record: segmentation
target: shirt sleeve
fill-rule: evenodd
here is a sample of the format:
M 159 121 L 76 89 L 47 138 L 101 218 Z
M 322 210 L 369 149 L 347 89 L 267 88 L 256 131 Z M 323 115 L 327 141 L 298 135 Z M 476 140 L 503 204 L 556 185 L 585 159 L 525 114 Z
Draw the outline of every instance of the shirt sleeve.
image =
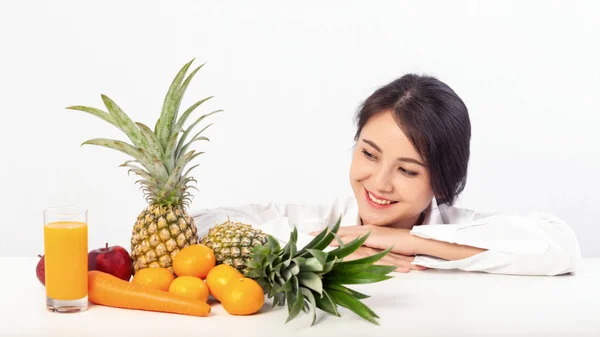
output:
M 287 243 L 291 232 L 296 227 L 298 234 L 297 246 L 302 247 L 313 239 L 311 232 L 322 230 L 326 227 L 335 224 L 339 217 L 342 217 L 342 226 L 355 225 L 357 215 L 351 198 L 339 198 L 328 204 L 283 204 L 271 202 L 264 204 L 248 204 L 237 206 L 198 210 L 191 213 L 198 230 L 198 234 L 200 238 L 207 233 L 210 228 L 228 220 L 252 225 L 277 239 L 283 244 Z
M 473 220 L 464 224 L 441 224 L 417 226 L 411 230 L 411 234 L 424 238 L 487 249 L 485 251 L 465 259 L 449 261 L 429 256 L 417 256 L 412 263 L 435 269 L 456 269 L 468 271 L 478 271 L 491 273 L 525 275 L 543 275 L 550 276 L 577 272 L 581 264 L 582 259 L 578 240 L 570 226 L 556 217 L 548 214 L 537 212 L 526 216 L 510 215 L 485 215 L 475 216 Z

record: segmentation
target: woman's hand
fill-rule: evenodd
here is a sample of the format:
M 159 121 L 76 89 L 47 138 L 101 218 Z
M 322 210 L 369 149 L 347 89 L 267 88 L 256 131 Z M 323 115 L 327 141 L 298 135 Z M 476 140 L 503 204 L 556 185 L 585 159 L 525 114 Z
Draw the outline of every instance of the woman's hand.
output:
M 429 268 L 421 266 L 412 264 L 414 257 L 412 256 L 406 256 L 390 252 L 388 254 L 374 264 L 379 265 L 397 266 L 395 272 L 401 272 L 406 273 L 411 270 L 426 270 Z M 380 252 L 382 250 L 362 246 L 356 251 L 350 255 L 344 258 L 344 261 L 348 261 L 362 258 L 373 255 Z
M 418 238 L 410 233 L 408 229 L 393 228 L 369 225 L 355 226 L 340 227 L 337 234 L 345 245 L 358 237 L 363 236 L 370 232 L 370 234 L 363 246 L 383 250 L 393 247 L 390 252 L 406 256 L 412 256 L 416 255 L 417 249 Z M 338 246 L 337 240 L 332 240 L 331 246 Z

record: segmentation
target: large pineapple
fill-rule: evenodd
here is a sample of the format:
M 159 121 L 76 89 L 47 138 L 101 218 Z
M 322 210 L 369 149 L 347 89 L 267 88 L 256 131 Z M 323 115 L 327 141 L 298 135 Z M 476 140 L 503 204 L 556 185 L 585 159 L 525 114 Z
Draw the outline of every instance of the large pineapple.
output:
M 337 235 L 341 220 L 341 216 L 333 227 L 325 229 L 303 248 L 297 249 L 297 231 L 295 227 L 285 247 L 281 248 L 276 239 L 248 225 L 226 222 L 213 228 L 202 240 L 217 247 L 224 261 L 240 260 L 236 263 L 241 265 L 245 276 L 255 279 L 261 286 L 269 298 L 273 298 L 273 306 L 287 304 L 289 314 L 287 322 L 297 316 L 300 311 L 312 312 L 312 324 L 316 322 L 316 308 L 340 317 L 338 306 L 345 307 L 365 319 L 376 324 L 376 313 L 359 300 L 369 297 L 345 286 L 351 284 L 365 284 L 383 281 L 392 277 L 388 274 L 396 269 L 396 266 L 374 265 L 390 251 L 391 247 L 374 255 L 359 259 L 347 261 L 342 260 L 366 243 L 369 233 L 344 245 Z M 334 239 L 338 239 L 339 246 L 327 252 L 323 251 Z M 260 237 L 264 243 L 260 244 L 255 237 Z M 239 251 L 234 247 L 244 247 Z M 237 244 L 246 241 L 244 246 Z M 266 240 L 262 239 L 266 235 Z
M 209 229 L 209 232 L 200 239 L 200 243 L 204 244 L 214 251 L 217 264 L 223 263 L 234 267 L 243 273 L 247 272 L 246 261 L 251 258 L 252 247 L 259 245 L 263 245 L 267 243 L 267 234 L 258 229 L 252 227 L 251 225 L 238 222 L 233 222 L 228 220 Z
M 192 129 L 206 117 L 220 111 L 218 110 L 201 116 L 187 127 L 183 127 L 188 118 L 197 107 L 212 97 L 205 98 L 192 105 L 179 117 L 178 114 L 181 101 L 188 86 L 194 75 L 204 64 L 198 67 L 185 77 L 193 59 L 181 68 L 173 80 L 164 100 L 161 113 L 154 130 L 139 122 L 133 122 L 114 101 L 105 95 L 101 96 L 107 111 L 85 106 L 71 106 L 66 109 L 78 110 L 89 113 L 104 120 L 124 132 L 130 140 L 132 144 L 117 140 L 97 138 L 86 141 L 81 145 L 88 144 L 101 146 L 117 150 L 134 158 L 121 165 L 142 178 L 138 181 L 149 205 L 139 215 L 132 231 L 131 252 L 135 272 L 148 267 L 165 267 L 173 271 L 172 262 L 176 254 L 184 247 L 198 242 L 197 230 L 192 217 L 186 211 L 191 195 L 188 188 L 195 188 L 189 184 L 195 181 L 190 172 L 196 165 L 184 171 L 187 165 L 202 153 L 189 148 L 193 142 L 209 139 L 200 135 L 209 125 L 193 135 Z

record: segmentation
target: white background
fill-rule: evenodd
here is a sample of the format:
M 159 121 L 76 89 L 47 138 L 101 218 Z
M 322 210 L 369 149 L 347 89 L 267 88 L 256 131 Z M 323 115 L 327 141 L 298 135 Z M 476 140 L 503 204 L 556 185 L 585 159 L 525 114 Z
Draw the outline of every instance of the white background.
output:
M 101 92 L 112 98 L 134 119 L 153 127 L 170 81 L 183 64 L 195 57 L 197 65 L 208 62 L 191 84 L 182 103 L 185 108 L 202 97 L 216 96 L 196 114 L 222 109 L 207 132 L 212 142 L 196 143 L 196 148 L 207 153 L 194 161 L 201 164 L 194 172 L 198 182 L 192 209 L 266 201 L 324 203 L 349 193 L 348 168 L 354 132 L 353 115 L 362 100 L 378 87 L 407 72 L 426 73 L 447 82 L 463 99 L 469 108 L 473 126 L 472 153 L 467 187 L 457 205 L 482 211 L 549 212 L 567 221 L 576 230 L 585 257 L 600 257 L 599 190 L 600 156 L 600 3 L 593 1 L 300 1 L 240 1 L 236 2 L 166 1 L 113 1 L 92 2 L 53 0 L 0 3 L 0 67 L 1 127 L 0 256 L 33 256 L 43 252 L 42 208 L 53 205 L 78 204 L 89 208 L 90 250 L 106 242 L 128 247 L 132 224 L 146 202 L 134 181 L 138 178 L 117 166 L 129 158 L 111 149 L 79 145 L 87 139 L 98 137 L 125 139 L 116 128 L 90 115 L 63 109 L 71 104 L 102 107 Z

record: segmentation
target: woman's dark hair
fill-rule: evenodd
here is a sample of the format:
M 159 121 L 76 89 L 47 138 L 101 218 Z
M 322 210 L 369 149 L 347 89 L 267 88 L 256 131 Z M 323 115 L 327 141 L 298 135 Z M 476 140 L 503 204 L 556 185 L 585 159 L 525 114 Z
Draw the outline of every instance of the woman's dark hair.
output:
M 421 76 L 413 74 L 407 74 L 376 90 L 361 106 L 356 116 L 357 130 L 354 141 L 358 141 L 362 129 L 372 117 L 382 112 L 391 111 L 396 121 L 425 162 L 430 174 L 432 187 L 438 204 L 445 204 L 452 205 L 465 187 L 470 150 L 471 127 L 467 108 L 464 103 L 454 91 L 446 84 L 431 76 Z

